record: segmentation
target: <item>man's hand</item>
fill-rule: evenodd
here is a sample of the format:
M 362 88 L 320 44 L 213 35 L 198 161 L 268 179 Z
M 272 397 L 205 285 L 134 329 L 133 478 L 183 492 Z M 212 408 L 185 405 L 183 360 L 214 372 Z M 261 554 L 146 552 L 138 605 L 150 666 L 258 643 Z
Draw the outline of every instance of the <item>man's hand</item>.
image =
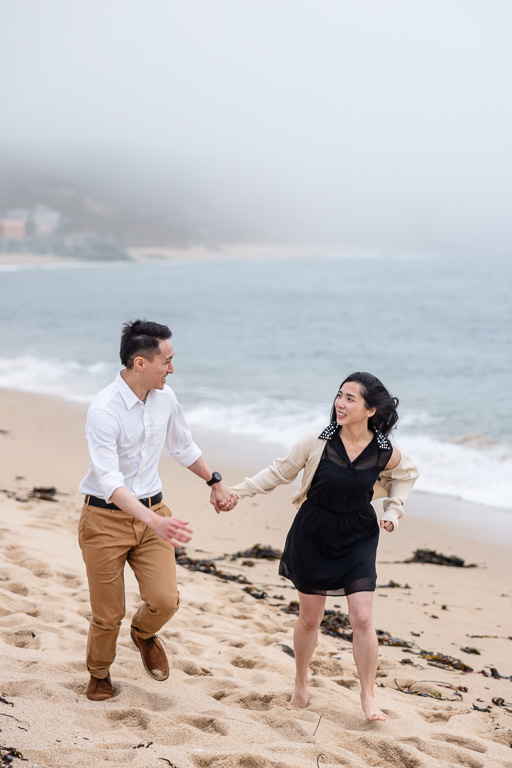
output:
M 193 531 L 188 527 L 189 523 L 175 518 L 164 517 L 154 513 L 154 517 L 147 524 L 157 535 L 174 547 L 177 548 L 190 541 Z
M 218 514 L 222 511 L 230 511 L 237 505 L 238 497 L 230 491 L 228 487 L 222 483 L 216 483 L 211 487 L 210 501 Z
M 380 525 L 381 529 L 385 529 L 387 532 L 391 532 L 394 530 L 394 526 L 393 522 L 381 520 Z

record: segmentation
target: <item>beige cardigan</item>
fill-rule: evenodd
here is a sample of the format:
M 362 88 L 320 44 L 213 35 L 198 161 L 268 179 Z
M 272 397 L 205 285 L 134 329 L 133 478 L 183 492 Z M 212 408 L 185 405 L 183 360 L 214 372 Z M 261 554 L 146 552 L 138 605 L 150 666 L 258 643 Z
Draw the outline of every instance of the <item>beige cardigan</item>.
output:
M 323 452 L 326 440 L 319 438 L 322 428 L 318 428 L 307 432 L 293 445 L 285 458 L 277 459 L 269 466 L 250 478 L 246 477 L 244 481 L 232 487 L 231 490 L 240 498 L 251 497 L 260 493 L 268 493 L 281 484 L 287 484 L 293 481 L 303 468 L 304 472 L 300 489 L 292 498 L 292 502 L 298 509 L 304 501 Z M 394 469 L 382 471 L 378 481 L 374 487 L 373 499 L 383 498 L 384 513 L 380 519 L 393 522 L 395 529 L 399 526 L 399 520 L 403 515 L 403 505 L 419 474 L 416 465 L 401 451 L 401 458 L 399 463 Z

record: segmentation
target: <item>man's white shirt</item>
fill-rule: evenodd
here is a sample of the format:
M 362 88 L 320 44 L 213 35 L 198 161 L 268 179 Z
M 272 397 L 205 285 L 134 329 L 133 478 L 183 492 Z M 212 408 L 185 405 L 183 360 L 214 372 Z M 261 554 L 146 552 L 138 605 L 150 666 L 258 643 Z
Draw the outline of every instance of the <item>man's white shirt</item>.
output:
M 158 472 L 158 464 L 164 446 L 181 465 L 188 467 L 201 456 L 201 450 L 193 441 L 181 407 L 172 389 L 165 384 L 163 390 L 150 390 L 144 403 L 140 400 L 119 373 L 114 381 L 96 395 L 88 410 L 86 425 L 86 433 L 91 463 L 87 474 L 80 483 L 80 493 L 93 495 L 109 501 L 116 488 L 124 486 L 138 498 L 153 496 L 162 490 L 162 485 Z

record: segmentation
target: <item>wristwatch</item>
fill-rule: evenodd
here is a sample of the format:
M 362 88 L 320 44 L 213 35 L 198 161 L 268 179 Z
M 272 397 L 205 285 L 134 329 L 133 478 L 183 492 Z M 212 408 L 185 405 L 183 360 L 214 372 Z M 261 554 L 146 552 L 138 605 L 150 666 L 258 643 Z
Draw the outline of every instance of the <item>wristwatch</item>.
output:
M 205 482 L 210 487 L 217 483 L 222 481 L 222 477 L 220 473 L 216 471 L 214 471 L 210 480 Z

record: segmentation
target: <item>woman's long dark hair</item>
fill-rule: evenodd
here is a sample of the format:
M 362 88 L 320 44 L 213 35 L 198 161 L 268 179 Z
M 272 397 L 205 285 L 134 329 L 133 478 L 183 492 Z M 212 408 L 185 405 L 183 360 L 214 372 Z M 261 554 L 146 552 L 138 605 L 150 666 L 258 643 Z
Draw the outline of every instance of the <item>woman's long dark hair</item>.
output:
M 356 372 L 346 377 L 340 386 L 338 393 L 346 382 L 355 382 L 359 384 L 367 409 L 376 408 L 376 413 L 368 419 L 368 427 L 381 431 L 387 437 L 398 421 L 398 416 L 397 409 L 399 401 L 396 397 L 392 397 L 389 392 L 379 379 L 370 373 L 364 372 Z M 336 411 L 334 403 L 331 413 L 331 422 L 336 421 Z

